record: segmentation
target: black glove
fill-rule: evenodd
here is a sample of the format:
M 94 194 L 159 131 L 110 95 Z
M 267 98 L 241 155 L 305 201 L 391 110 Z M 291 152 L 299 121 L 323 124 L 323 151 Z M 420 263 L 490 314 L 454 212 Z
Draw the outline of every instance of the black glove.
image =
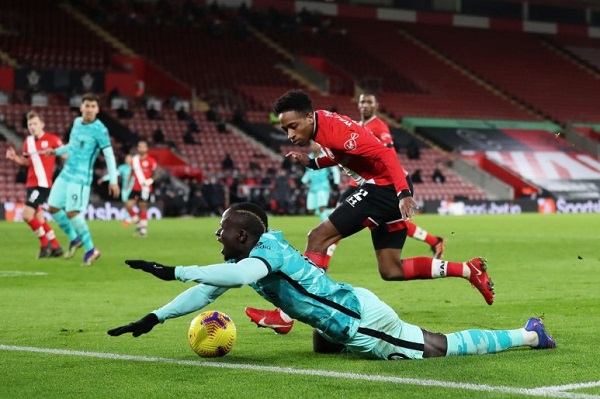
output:
M 137 321 L 124 326 L 117 327 L 107 331 L 108 334 L 112 336 L 119 336 L 125 333 L 132 333 L 133 337 L 137 337 L 143 334 L 147 333 L 151 331 L 155 325 L 159 323 L 158 317 L 154 313 L 150 313 L 141 319 Z
M 175 267 L 165 266 L 161 264 L 151 261 L 137 260 L 125 260 L 125 263 L 134 269 L 140 269 L 144 271 L 152 274 L 157 277 L 166 281 L 175 280 Z

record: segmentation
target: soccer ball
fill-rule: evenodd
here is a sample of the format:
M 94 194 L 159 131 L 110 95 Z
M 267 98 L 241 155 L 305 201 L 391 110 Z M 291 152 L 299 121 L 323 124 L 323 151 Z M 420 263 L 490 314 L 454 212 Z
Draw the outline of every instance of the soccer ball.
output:
M 232 319 L 222 312 L 216 311 L 207 311 L 200 314 L 193 319 L 190 325 L 188 333 L 188 342 L 193 351 L 202 357 L 221 357 L 230 352 L 234 345 L 237 335 L 236 327 Z

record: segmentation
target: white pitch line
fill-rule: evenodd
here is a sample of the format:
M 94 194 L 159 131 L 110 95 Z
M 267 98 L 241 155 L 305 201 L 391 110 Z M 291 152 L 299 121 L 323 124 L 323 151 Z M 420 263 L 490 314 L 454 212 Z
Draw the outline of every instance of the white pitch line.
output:
M 0 271 L 0 277 L 10 277 L 31 276 L 44 276 L 49 274 L 45 272 L 25 271 Z
M 561 385 L 540 387 L 536 389 L 542 390 L 557 391 L 561 391 L 587 388 L 598 387 L 600 386 L 600 380 L 598 381 L 594 381 L 582 383 L 576 383 Z
M 470 390 L 482 392 L 496 392 L 534 396 L 560 398 L 591 399 L 600 399 L 600 395 L 581 394 L 548 389 L 554 387 L 535 388 L 529 389 L 504 386 L 494 386 L 482 384 L 459 383 L 437 380 L 408 378 L 362 374 L 310 369 L 298 369 L 289 367 L 259 366 L 250 364 L 218 363 L 213 363 L 209 361 L 185 360 L 157 357 L 151 357 L 110 353 L 81 351 L 45 348 L 4 345 L 0 345 L 0 350 L 40 353 L 116 360 L 160 363 L 193 366 L 256 371 L 301 375 L 380 382 L 385 382 L 429 387 L 434 386 L 445 388 Z

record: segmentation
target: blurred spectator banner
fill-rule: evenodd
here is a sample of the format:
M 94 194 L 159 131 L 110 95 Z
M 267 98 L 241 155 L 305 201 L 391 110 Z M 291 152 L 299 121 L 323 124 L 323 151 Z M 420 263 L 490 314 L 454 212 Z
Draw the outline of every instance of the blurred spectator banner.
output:
M 522 199 L 510 201 L 460 201 L 456 200 L 426 201 L 421 208 L 422 213 L 445 215 L 473 215 L 496 214 L 500 215 L 509 214 L 534 213 L 600 213 L 600 199 L 578 200 L 570 200 L 563 198 L 554 199 L 552 198 L 539 198 L 537 199 Z
M 74 92 L 82 93 L 89 92 L 94 92 L 99 93 L 104 92 L 105 81 L 103 72 L 92 72 L 77 70 L 64 70 L 58 69 L 50 70 L 46 70 L 26 68 L 15 69 L 14 81 L 16 90 L 24 90 L 32 93 L 39 92 L 65 92 L 71 94 Z
M 126 216 L 127 211 L 122 203 L 117 203 L 105 202 L 103 203 L 93 202 L 88 205 L 86 210 L 83 214 L 87 220 L 124 220 Z M 0 220 L 4 220 L 12 222 L 23 222 L 22 214 L 25 204 L 23 203 L 5 202 L 0 209 Z M 148 218 L 157 220 L 163 218 L 163 212 L 161 207 L 154 205 L 150 205 L 148 209 Z M 46 209 L 45 215 L 48 220 L 53 220 L 50 213 Z

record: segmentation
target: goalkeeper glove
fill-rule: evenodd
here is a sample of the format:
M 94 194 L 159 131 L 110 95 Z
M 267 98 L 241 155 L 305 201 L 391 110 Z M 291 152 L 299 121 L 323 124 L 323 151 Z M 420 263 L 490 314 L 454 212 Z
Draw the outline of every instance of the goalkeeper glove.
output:
M 147 333 L 151 331 L 155 325 L 159 323 L 158 317 L 154 313 L 150 313 L 141 319 L 135 322 L 128 324 L 124 326 L 117 327 L 107 331 L 108 334 L 112 336 L 119 336 L 125 333 L 132 333 L 133 337 L 137 337 L 143 334 Z
M 175 280 L 175 267 L 165 266 L 161 264 L 151 261 L 137 260 L 125 260 L 125 263 L 134 269 L 140 269 L 146 272 L 150 273 L 159 278 L 166 281 Z

